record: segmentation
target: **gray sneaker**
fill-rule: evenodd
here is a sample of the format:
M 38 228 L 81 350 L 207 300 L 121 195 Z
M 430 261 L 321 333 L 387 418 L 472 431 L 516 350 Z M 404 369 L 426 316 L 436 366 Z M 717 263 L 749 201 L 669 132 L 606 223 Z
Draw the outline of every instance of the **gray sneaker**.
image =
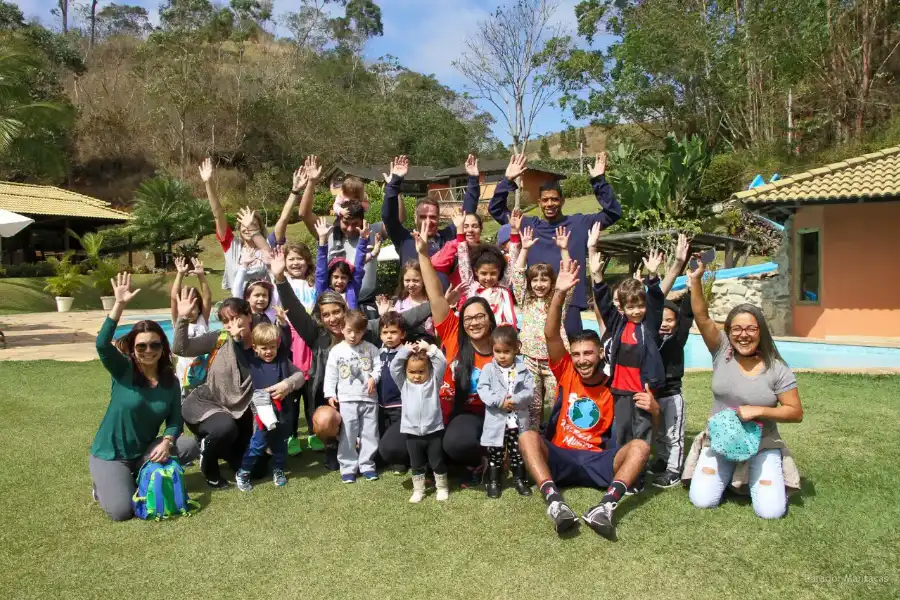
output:
M 582 518 L 586 524 L 598 534 L 608 539 L 616 541 L 616 532 L 613 517 L 617 503 L 611 502 L 606 502 L 598 505 L 590 509 L 584 514 Z
M 253 486 L 250 479 L 250 471 L 238 470 L 235 476 L 236 484 L 239 490 L 243 492 L 248 492 L 252 490 Z
M 557 501 L 552 501 L 547 509 L 547 515 L 553 522 L 557 534 L 561 534 L 573 528 L 578 522 L 578 518 L 568 505 L 563 502 Z
M 281 487 L 285 486 L 287 482 L 286 476 L 283 470 L 275 468 L 277 469 L 273 469 L 273 482 L 276 486 Z

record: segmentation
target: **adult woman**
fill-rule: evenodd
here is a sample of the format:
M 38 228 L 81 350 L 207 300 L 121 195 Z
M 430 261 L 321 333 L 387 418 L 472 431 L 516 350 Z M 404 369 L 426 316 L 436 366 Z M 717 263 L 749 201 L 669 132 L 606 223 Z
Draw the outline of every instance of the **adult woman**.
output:
M 457 258 L 459 245 L 465 242 L 472 251 L 480 244 L 483 227 L 482 217 L 476 213 L 466 214 L 460 207 L 453 216 L 452 220 L 457 232 L 456 239 L 450 241 L 431 257 L 432 264 L 438 272 L 447 275 L 450 285 L 454 286 L 460 284 L 460 274 L 457 266 L 458 262 Z
M 330 349 L 343 339 L 344 318 L 348 310 L 347 304 L 339 294 L 327 291 L 319 296 L 316 305 L 319 311 L 319 320 L 312 318 L 296 297 L 285 275 L 286 266 L 283 252 L 279 247 L 273 254 L 270 269 L 289 322 L 312 351 L 312 363 L 305 393 L 307 398 L 312 398 L 315 409 L 313 416 L 313 427 L 316 434 L 324 438 L 335 438 L 341 421 L 339 413 L 326 403 L 323 392 L 325 366 Z M 430 304 L 424 303 L 402 314 L 409 330 L 418 327 L 430 316 Z M 335 439 L 330 439 L 326 444 L 326 468 L 333 471 L 338 468 L 336 453 L 337 447 Z M 379 346 L 379 319 L 370 319 L 368 324 L 364 339 Z
M 702 287 L 704 265 L 700 261 L 697 268 L 689 272 L 691 304 L 697 326 L 707 347 L 713 356 L 712 388 L 714 399 L 712 414 L 734 408 L 742 421 L 759 420 L 763 425 L 759 452 L 746 462 L 734 463 L 715 453 L 709 446 L 708 434 L 705 430 L 695 440 L 687 459 L 683 479 L 690 480 L 689 498 L 698 508 L 712 508 L 719 504 L 726 486 L 730 485 L 739 491 L 748 486 L 755 514 L 766 519 L 781 518 L 787 510 L 786 487 L 799 488 L 799 475 L 792 457 L 778 431 L 777 422 L 796 423 L 802 421 L 803 412 L 794 375 L 778 353 L 762 312 L 753 305 L 743 304 L 733 308 L 726 319 L 724 332 L 718 330 L 709 313 Z
M 440 394 L 446 427 L 443 442 L 445 453 L 454 461 L 471 468 L 482 467 L 482 450 L 480 441 L 484 420 L 484 406 L 475 390 L 480 370 L 492 360 L 491 334 L 496 326 L 494 316 L 487 301 L 479 297 L 468 298 L 462 305 L 459 317 L 454 313 L 442 290 L 440 281 L 429 257 L 423 229 L 415 235 L 416 247 L 426 291 L 430 301 L 435 325 L 443 343 L 448 365 Z M 473 475 L 479 474 L 477 468 Z
M 214 168 L 211 159 L 206 158 L 199 168 L 201 178 L 205 184 L 210 207 L 216 223 L 216 234 L 225 255 L 225 267 L 222 280 L 222 288 L 227 290 L 232 288 L 239 268 L 245 268 L 245 282 L 267 277 L 265 260 L 271 250 L 266 238 L 265 228 L 261 218 L 247 207 L 238 213 L 239 229 L 239 237 L 236 239 L 228 223 L 225 212 L 219 201 L 212 182 Z M 294 185 L 302 185 L 305 175 L 299 172 L 295 174 Z M 286 227 L 287 216 L 283 215 L 278 224 L 283 224 L 282 229 Z M 296 197 L 296 192 L 292 191 L 292 197 Z
M 206 383 L 193 390 L 184 400 L 181 411 L 187 425 L 200 439 L 200 469 L 210 487 L 217 489 L 228 487 L 228 483 L 221 475 L 218 462 L 220 458 L 226 460 L 236 473 L 253 431 L 253 416 L 249 407 L 253 391 L 249 362 L 253 353 L 251 332 L 253 321 L 249 302 L 239 298 L 227 298 L 217 313 L 225 331 L 214 331 L 191 338 L 188 334 L 188 317 L 197 302 L 191 290 L 183 290 L 177 305 L 178 318 L 175 324 L 173 350 L 180 356 L 210 355 Z M 298 373 L 288 379 L 266 389 L 275 398 L 283 398 L 303 385 L 303 375 Z M 265 470 L 266 464 L 258 463 L 254 476 Z
M 114 344 L 113 338 L 118 321 L 126 305 L 140 290 L 130 291 L 130 274 L 120 273 L 112 283 L 116 302 L 98 334 L 96 345 L 100 361 L 112 377 L 111 396 L 107 410 L 91 446 L 89 461 L 94 497 L 112 520 L 120 521 L 132 518 L 132 497 L 136 489 L 135 476 L 141 464 L 147 460 L 165 462 L 173 453 L 183 463 L 193 460 L 198 453 L 195 439 L 180 437 L 182 426 L 180 390 L 175 374 L 168 342 L 161 327 L 153 321 L 138 321 L 130 332 Z M 162 438 L 157 435 L 163 422 L 166 426 Z

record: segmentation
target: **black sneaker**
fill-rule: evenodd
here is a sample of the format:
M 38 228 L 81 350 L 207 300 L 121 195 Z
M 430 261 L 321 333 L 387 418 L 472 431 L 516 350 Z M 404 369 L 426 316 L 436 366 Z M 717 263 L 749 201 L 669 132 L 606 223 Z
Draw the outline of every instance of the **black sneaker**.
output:
M 576 526 L 578 523 L 578 517 L 565 502 L 557 501 L 552 501 L 547 508 L 547 515 L 553 521 L 555 530 L 557 534 L 562 534 Z
M 472 489 L 483 485 L 484 475 L 486 471 L 486 463 L 484 462 L 478 467 L 473 469 L 471 468 L 466 468 L 463 478 L 460 484 L 461 489 Z
M 339 462 L 337 456 L 337 446 L 329 444 L 325 446 L 324 453 L 324 465 L 327 471 L 336 471 L 340 469 Z
M 587 525 L 597 533 L 607 539 L 615 541 L 616 537 L 615 525 L 613 518 L 614 510 L 618 504 L 612 502 L 606 502 L 598 505 L 590 509 L 584 514 L 582 518 Z
M 660 459 L 658 459 L 647 467 L 647 472 L 655 474 L 661 474 L 667 472 L 667 462 Z
M 668 471 L 659 475 L 653 479 L 652 484 L 654 487 L 666 489 L 676 486 L 682 481 L 679 473 L 670 471 Z
M 229 482 L 223 478 L 216 480 L 211 480 L 207 479 L 206 482 L 209 487 L 213 489 L 225 489 L 229 487 Z
M 643 492 L 645 488 L 644 478 L 642 474 L 636 483 L 627 489 L 626 488 L 625 496 L 631 496 L 639 494 Z

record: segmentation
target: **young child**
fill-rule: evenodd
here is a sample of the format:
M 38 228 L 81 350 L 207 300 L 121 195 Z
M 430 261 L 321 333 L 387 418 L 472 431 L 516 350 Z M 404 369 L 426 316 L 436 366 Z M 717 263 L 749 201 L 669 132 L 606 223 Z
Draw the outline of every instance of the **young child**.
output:
M 537 242 L 532 228 L 525 228 L 521 235 L 521 250 L 516 261 L 511 267 L 511 280 L 519 314 L 520 336 L 523 358 L 534 380 L 534 394 L 529 410 L 529 428 L 537 431 L 543 422 L 544 404 L 552 407 L 557 391 L 557 382 L 550 369 L 544 332 L 548 309 L 556 281 L 556 273 L 550 264 L 540 263 L 527 267 L 528 250 Z M 556 243 L 560 250 L 564 264 L 570 260 L 568 251 L 569 231 L 561 226 L 557 230 Z M 568 292 L 563 309 L 563 322 L 574 289 Z M 562 341 L 568 345 L 565 329 L 561 328 Z
M 328 289 L 339 293 L 346 301 L 350 309 L 354 310 L 358 309 L 358 297 L 365 272 L 367 260 L 368 232 L 364 222 L 364 234 L 360 234 L 356 255 L 352 266 L 343 258 L 335 258 L 328 262 L 328 237 L 334 225 L 321 218 L 316 222 L 316 229 L 319 239 L 315 278 L 315 285 L 318 296 Z
M 377 399 L 377 386 L 382 370 L 378 349 L 372 344 L 363 339 L 368 321 L 360 310 L 351 310 L 346 314 L 343 331 L 344 339 L 330 350 L 325 370 L 324 393 L 330 406 L 339 410 L 343 424 L 339 435 L 338 458 L 343 483 L 354 483 L 358 472 L 370 482 L 378 479 L 374 461 L 378 446 Z
M 254 401 L 251 405 L 254 415 L 254 431 L 236 476 L 237 488 L 245 492 L 251 491 L 253 487 L 250 480 L 250 474 L 259 457 L 265 453 L 267 448 L 271 450 L 274 462 L 273 469 L 273 483 L 280 487 L 286 485 L 287 481 L 284 471 L 287 453 L 286 444 L 287 440 L 286 429 L 280 418 L 281 403 L 287 395 L 299 388 L 303 383 L 305 376 L 293 366 L 288 357 L 286 334 L 274 325 L 262 323 L 252 329 L 252 343 L 255 356 L 250 359 L 250 371 L 254 392 Z M 266 400 L 272 403 L 279 418 L 271 430 L 257 409 L 266 405 Z
M 626 279 L 616 290 L 621 311 L 614 306 L 609 287 L 603 280 L 603 274 L 595 244 L 600 235 L 592 229 L 589 238 L 590 263 L 594 284 L 594 298 L 610 339 L 610 345 L 606 359 L 610 369 L 611 390 L 615 399 L 613 434 L 619 447 L 633 439 L 641 439 L 652 444 L 652 419 L 650 413 L 634 407 L 634 393 L 659 390 L 666 381 L 659 349 L 659 331 L 662 319 L 664 297 L 659 280 L 655 275 L 661 261 L 661 254 L 653 253 L 643 261 L 650 274 L 646 291 L 642 282 L 632 278 Z
M 471 262 L 468 244 L 459 244 L 459 266 L 462 289 L 466 298 L 477 296 L 485 298 L 491 307 L 498 325 L 517 325 L 513 293 L 510 289 L 509 271 L 507 260 L 514 263 L 517 259 L 521 243 L 518 227 L 521 221 L 521 212 L 510 217 L 511 230 L 509 260 L 497 246 L 481 244 L 473 263 Z
M 170 294 L 170 305 L 172 316 L 172 323 L 176 323 L 178 315 L 177 306 L 185 275 L 194 274 L 199 278 L 200 290 L 190 287 L 198 301 L 189 318 L 188 336 L 194 337 L 207 333 L 209 329 L 208 325 L 212 302 L 212 296 L 202 263 L 198 258 L 191 259 L 193 269 L 183 257 L 175 257 L 176 275 Z M 176 376 L 180 382 L 183 400 L 192 390 L 206 381 L 209 354 L 205 354 L 197 357 L 178 357 L 175 368 Z
M 420 267 L 417 261 L 408 261 L 401 269 L 399 281 L 394 300 L 393 310 L 401 313 L 428 301 L 425 291 Z M 435 332 L 432 318 L 429 317 L 422 326 L 429 335 L 434 336 Z
M 502 492 L 501 485 L 505 445 L 517 492 L 523 496 L 531 496 L 531 490 L 527 481 L 525 469 L 518 443 L 519 434 L 528 427 L 529 408 L 534 395 L 534 383 L 530 372 L 522 359 L 517 356 L 521 349 L 516 328 L 510 325 L 503 325 L 496 328 L 491 335 L 494 359 L 482 369 L 477 386 L 477 391 L 486 408 L 481 444 L 488 451 L 489 481 L 486 487 L 488 498 L 499 498 Z
M 413 493 L 408 502 L 419 503 L 425 497 L 425 470 L 429 465 L 435 474 L 436 501 L 446 501 L 449 497 L 447 473 L 442 443 L 444 427 L 439 395 L 447 364 L 444 354 L 434 345 L 421 340 L 415 344 L 408 343 L 401 347 L 389 365 L 392 378 L 401 391 L 402 405 L 401 433 L 405 434 L 412 470 Z
M 402 402 L 401 391 L 391 374 L 391 364 L 406 340 L 407 334 L 405 321 L 397 311 L 389 310 L 380 317 L 380 334 L 382 345 L 379 355 L 382 367 L 382 372 L 378 385 L 378 424 L 379 438 L 396 422 L 401 421 L 402 411 Z M 401 475 L 408 471 L 409 465 L 396 464 L 389 467 L 394 474 Z
M 347 177 L 341 184 L 335 196 L 335 201 L 333 205 L 333 212 L 337 218 L 343 217 L 346 212 L 346 205 L 354 201 L 358 202 L 367 212 L 369 208 L 369 200 L 365 188 L 365 184 L 361 179 L 354 177 Z
M 250 303 L 254 323 L 263 323 L 274 324 L 276 321 L 276 306 L 281 306 L 274 299 L 274 287 L 271 282 L 265 279 L 260 279 L 247 284 L 242 297 Z M 239 272 L 237 279 L 241 277 Z

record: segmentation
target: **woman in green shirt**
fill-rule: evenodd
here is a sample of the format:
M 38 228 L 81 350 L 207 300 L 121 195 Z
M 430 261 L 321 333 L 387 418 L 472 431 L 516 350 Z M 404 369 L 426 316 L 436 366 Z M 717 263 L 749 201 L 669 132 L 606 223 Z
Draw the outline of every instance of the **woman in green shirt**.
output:
M 193 438 L 180 437 L 183 424 L 181 412 L 180 387 L 174 373 L 169 344 L 161 327 L 154 321 L 138 321 L 128 334 L 113 343 L 116 326 L 126 305 L 140 290 L 131 291 L 130 274 L 119 273 L 113 283 L 116 302 L 100 331 L 96 340 L 97 351 L 101 362 L 111 376 L 111 399 L 91 447 L 89 461 L 94 497 L 112 520 L 119 521 L 130 519 L 133 515 L 131 499 L 136 489 L 136 472 L 145 461 L 165 462 L 174 454 L 182 464 L 195 459 L 199 454 L 197 443 Z M 159 431 L 164 422 L 165 428 L 161 437 Z

